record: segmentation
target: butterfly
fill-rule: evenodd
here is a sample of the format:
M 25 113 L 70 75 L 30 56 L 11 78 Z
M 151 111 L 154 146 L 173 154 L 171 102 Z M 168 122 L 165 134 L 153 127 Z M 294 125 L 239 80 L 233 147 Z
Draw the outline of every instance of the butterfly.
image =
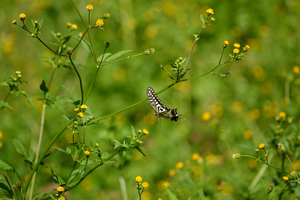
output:
M 164 106 L 160 99 L 159 99 L 154 91 L 151 87 L 148 87 L 147 90 L 147 95 L 150 106 L 152 107 L 155 112 L 155 115 L 159 117 L 162 117 L 167 119 L 171 119 L 171 121 L 176 121 L 180 119 L 182 119 L 178 116 L 183 116 L 177 113 L 177 107 L 176 109 L 172 109 L 166 106 Z

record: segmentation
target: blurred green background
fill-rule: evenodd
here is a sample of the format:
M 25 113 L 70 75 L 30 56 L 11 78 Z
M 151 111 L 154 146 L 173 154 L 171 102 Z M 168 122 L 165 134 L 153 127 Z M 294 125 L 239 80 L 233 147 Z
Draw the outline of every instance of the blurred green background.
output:
M 226 77 L 208 75 L 198 79 L 180 83 L 159 95 L 164 104 L 172 108 L 177 108 L 184 118 L 177 122 L 164 119 L 156 120 L 148 101 L 87 128 L 89 141 L 96 140 L 100 145 L 101 151 L 113 153 L 113 138 L 121 141 L 129 134 L 131 125 L 138 129 L 146 128 L 149 132 L 144 141 L 146 158 L 137 152 L 132 153 L 131 159 L 120 161 L 125 165 L 120 169 L 114 165 L 105 165 L 97 170 L 76 189 L 69 192 L 66 199 L 121 199 L 119 177 L 124 175 L 129 199 L 138 199 L 135 187 L 135 176 L 142 176 L 150 185 L 143 198 L 147 199 L 167 198 L 162 184 L 168 182 L 172 190 L 183 200 L 198 192 L 184 179 L 189 174 L 199 178 L 194 180 L 209 199 L 264 199 L 271 179 L 277 171 L 268 169 L 266 174 L 250 192 L 249 187 L 262 165 L 250 159 L 232 160 L 232 153 L 253 154 L 259 143 L 268 141 L 270 121 L 281 111 L 285 111 L 298 127 L 300 96 L 299 86 L 300 82 L 299 75 L 292 68 L 299 66 L 300 40 L 300 2 L 295 0 L 251 1 L 236 0 L 228 1 L 189 0 L 185 1 L 164 0 L 158 1 L 132 0 L 108 1 L 73 1 L 86 21 L 87 17 L 86 5 L 91 3 L 94 7 L 91 13 L 91 19 L 95 21 L 105 13 L 110 13 L 111 17 L 104 21 L 103 30 L 92 29 L 90 32 L 97 57 L 103 53 L 105 40 L 112 42 L 108 52 L 113 53 L 128 49 L 133 50 L 132 55 L 142 52 L 149 48 L 155 48 L 155 54 L 130 59 L 101 68 L 95 84 L 87 103 L 96 119 L 102 117 L 146 98 L 146 89 L 149 85 L 157 92 L 172 83 L 166 74 L 161 70 L 160 64 L 169 70 L 170 66 L 168 61 L 188 56 L 194 37 L 201 29 L 200 14 L 206 15 L 205 10 L 213 7 L 215 21 L 212 26 L 204 29 L 192 55 L 187 78 L 203 74 L 217 66 L 222 51 L 224 39 L 230 43 L 224 54 L 223 61 L 229 60 L 228 54 L 232 52 L 232 45 L 236 42 L 244 46 L 248 44 L 251 48 L 243 60 L 234 63 L 231 69 L 233 73 Z M 36 108 L 32 108 L 24 97 L 11 95 L 7 102 L 15 109 L 1 109 L 2 117 L 0 121 L 1 141 L 1 159 L 15 167 L 22 177 L 26 178 L 30 170 L 17 153 L 11 141 L 15 138 L 19 139 L 26 148 L 36 149 L 38 138 L 42 102 L 37 99 L 42 95 L 38 88 L 42 80 L 49 81 L 52 68 L 40 58 L 39 54 L 47 56 L 52 55 L 44 46 L 26 32 L 10 23 L 15 18 L 20 25 L 18 17 L 20 13 L 25 13 L 27 26 L 32 28 L 30 20 L 44 20 L 40 38 L 51 47 L 51 42 L 55 42 L 51 32 L 66 34 L 67 30 L 66 22 L 78 24 L 74 36 L 85 30 L 70 1 L 44 0 L 0 1 L 0 74 L 1 82 L 5 81 L 17 71 L 21 71 L 23 79 L 29 83 L 21 85 L 21 90 L 27 91 L 33 98 Z M 54 105 L 47 108 L 43 142 L 44 147 L 66 123 L 63 115 L 74 115 L 73 105 L 65 105 L 65 114 Z M 55 74 L 50 91 L 53 96 L 66 96 L 63 84 L 79 99 L 80 95 L 78 79 L 74 71 L 60 67 Z M 83 80 L 84 92 L 88 89 L 96 69 L 92 56 L 81 46 L 73 56 Z M 72 159 L 58 151 L 54 151 L 47 161 L 65 179 L 68 175 L 72 165 Z M 51 174 L 48 169 L 40 167 L 37 179 L 35 193 L 58 187 L 51 182 Z M 53 145 L 64 149 L 70 141 L 72 131 L 68 131 Z M 177 170 L 174 177 L 170 177 L 169 172 L 181 160 L 185 165 L 185 172 Z M 203 160 L 201 167 L 190 160 L 193 153 L 198 153 Z M 7 87 L 0 87 L 0 98 L 4 99 L 8 91 Z M 295 167 L 300 170 L 300 161 L 293 160 Z M 69 45 L 74 47 L 77 41 L 74 37 Z M 223 72 L 227 66 L 219 68 L 216 72 Z

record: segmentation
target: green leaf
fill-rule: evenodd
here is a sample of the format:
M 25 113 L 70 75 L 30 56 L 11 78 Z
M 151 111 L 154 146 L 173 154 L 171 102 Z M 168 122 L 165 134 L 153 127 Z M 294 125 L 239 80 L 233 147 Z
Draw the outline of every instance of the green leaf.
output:
M 9 103 L 2 101 L 4 100 L 0 100 L 0 109 L 4 107 L 11 109 L 15 109 L 13 107 L 8 104 Z
M 79 40 L 81 40 L 81 44 L 83 45 L 84 49 L 85 49 L 89 52 L 92 53 L 91 45 L 90 45 L 88 41 L 83 38 L 82 37 L 82 41 L 81 38 L 78 36 L 74 37 L 77 38 Z
M 43 25 L 43 18 L 38 24 L 38 28 L 41 29 Z
M 6 163 L 0 159 L 0 168 L 4 169 L 5 170 L 12 170 L 13 168 Z
M 106 61 L 104 60 L 112 54 L 110 53 L 106 53 L 101 55 L 97 58 L 97 60 L 99 63 L 102 59 L 103 56 L 103 61 Z
M 52 189 L 50 190 L 49 190 L 46 192 L 38 195 L 33 198 L 33 200 L 40 200 L 45 199 L 43 198 L 55 191 L 57 189 Z
M 137 135 L 135 130 L 133 126 L 131 126 L 131 128 L 132 136 L 135 137 Z
M 200 14 L 200 19 L 203 25 L 205 25 L 205 20 L 202 14 Z
M 56 147 L 52 147 L 64 153 L 69 154 L 66 150 Z
M 68 98 L 69 99 L 73 101 L 75 100 L 75 98 L 71 92 L 66 88 L 67 87 L 63 85 L 64 88 Z
M 13 143 L 15 147 L 17 152 L 23 157 L 26 159 L 27 159 L 27 153 L 25 148 L 22 143 L 18 140 L 17 139 L 13 139 Z
M 114 149 L 116 149 L 122 145 L 119 141 L 115 140 L 114 139 L 115 143 Z
M 173 194 L 171 190 L 170 190 L 165 186 L 164 186 L 168 194 L 169 200 L 178 200 L 178 199 L 174 193 Z
M 9 83 L 5 82 L 1 82 L 0 85 L 1 86 L 9 86 Z
M 12 190 L 11 190 L 9 185 L 8 184 L 4 179 L 0 179 L 0 192 L 1 196 L 5 195 L 6 196 L 10 196 L 8 195 L 12 196 L 13 194 Z
M 129 52 L 134 51 L 132 50 L 124 50 L 119 52 L 115 54 L 114 54 L 105 61 L 110 61 L 115 59 L 123 55 L 124 54 L 128 53 Z
M 40 85 L 40 89 L 45 93 L 47 93 L 49 91 L 44 80 L 43 80 L 41 84 Z
M 191 200 L 193 198 L 190 197 L 186 200 Z
M 24 91 L 20 91 L 20 93 L 26 97 L 30 105 L 34 108 L 35 108 L 34 103 L 31 97 Z

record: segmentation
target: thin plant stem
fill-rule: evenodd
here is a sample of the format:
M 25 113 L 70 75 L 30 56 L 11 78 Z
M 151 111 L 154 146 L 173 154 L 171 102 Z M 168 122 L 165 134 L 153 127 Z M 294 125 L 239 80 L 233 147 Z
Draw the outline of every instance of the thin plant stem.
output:
M 80 75 L 76 67 L 75 66 L 75 65 L 72 60 L 71 55 L 69 55 L 69 59 L 78 77 L 80 85 L 81 95 L 81 105 L 83 104 L 84 94 L 83 96 L 83 91 L 82 80 Z
M 91 173 L 99 167 L 103 165 L 104 163 L 105 165 L 105 162 L 111 159 L 121 151 L 122 150 L 119 150 L 117 151 L 108 158 L 104 160 L 106 161 L 100 163 L 93 168 L 84 175 L 83 175 L 79 181 L 74 185 L 71 187 L 65 188 L 65 191 L 72 190 L 70 189 L 74 188 L 79 184 Z
M 74 120 L 77 116 L 76 114 L 59 132 L 50 142 L 47 146 L 43 153 L 35 164 L 30 174 L 24 187 L 24 193 L 28 192 L 27 191 L 34 174 L 38 169 L 39 165 L 40 165 L 44 158 L 48 153 L 49 149 L 51 148 L 53 144 L 62 134 Z
M 206 26 L 202 26 L 202 27 L 199 32 L 197 36 L 196 36 L 193 44 L 191 49 L 186 63 L 184 68 L 186 69 L 191 57 L 191 55 L 195 46 L 196 42 L 199 40 L 200 36 L 200 35 L 202 31 L 205 27 Z
M 41 121 L 39 137 L 39 138 L 36 154 L 35 163 L 36 165 L 39 157 L 39 156 L 42 140 L 44 125 L 45 118 L 46 106 L 47 106 L 45 102 L 44 102 L 42 110 Z M 30 196 L 29 199 L 31 200 L 33 195 L 34 186 L 35 184 L 36 172 L 34 172 L 32 180 L 31 188 L 30 192 Z
M 100 65 L 103 66 L 118 62 L 123 60 L 135 57 L 143 55 L 145 55 L 145 53 L 138 53 L 140 54 L 131 55 L 120 59 L 109 62 L 106 62 L 103 64 Z
M 14 197 L 18 200 L 18 198 L 12 183 L 8 174 L 6 170 L 4 170 L 4 174 L 10 186 L 10 187 L 14 194 Z
M 102 65 L 101 64 L 103 61 L 105 52 L 106 52 L 107 47 L 105 46 L 104 52 L 102 58 L 100 62 L 100 64 L 97 64 L 97 68 L 95 74 L 94 73 L 94 78 L 92 79 L 92 83 L 91 83 L 87 93 L 83 102 L 84 103 L 86 102 L 91 90 L 92 90 L 92 88 L 97 77 L 99 70 L 100 67 L 98 67 Z

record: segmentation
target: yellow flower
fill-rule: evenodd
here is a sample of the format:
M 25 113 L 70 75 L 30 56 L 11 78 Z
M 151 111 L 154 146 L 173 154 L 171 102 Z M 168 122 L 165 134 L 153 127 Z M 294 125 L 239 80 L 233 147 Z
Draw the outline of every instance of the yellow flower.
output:
M 249 45 L 245 45 L 246 50 L 250 50 L 250 46 Z
M 286 117 L 286 113 L 283 111 L 282 110 L 279 114 L 280 119 L 281 118 L 285 118 Z
M 80 106 L 82 108 L 80 109 L 86 110 L 87 108 L 88 107 L 84 104 Z
M 157 200 L 164 200 L 162 198 L 158 198 Z
M 90 155 L 90 152 L 88 151 L 84 151 L 84 153 L 87 159 Z
M 236 159 L 238 159 L 242 156 L 239 154 L 233 154 L 233 158 Z
M 136 180 L 136 182 L 140 183 L 142 181 L 142 177 L 141 176 L 137 176 L 135 180 Z
M 149 184 L 147 182 L 143 182 L 142 184 L 143 188 L 148 188 Z
M 65 198 L 66 197 L 62 196 L 57 200 L 65 200 Z
M 64 191 L 64 188 L 60 186 L 57 188 L 58 193 L 59 192 L 60 193 Z
M 101 26 L 105 23 L 104 22 L 102 19 L 98 19 L 96 23 L 98 27 L 99 26 Z
M 176 165 L 176 169 L 180 169 L 183 168 L 184 165 L 183 162 L 178 162 Z
M 245 130 L 247 131 L 244 131 L 243 136 L 246 140 L 247 139 L 251 138 L 252 134 L 253 133 L 249 130 Z
M 175 174 L 175 170 L 174 169 L 170 169 L 168 173 L 169 177 L 173 177 Z
M 16 20 L 12 20 L 12 24 L 17 24 Z
M 213 15 L 214 14 L 214 10 L 211 8 L 210 8 L 206 10 L 207 14 L 209 15 Z
M 239 49 L 235 48 L 234 50 L 233 48 L 233 53 L 236 54 L 240 53 L 239 52 Z
M 240 48 L 240 44 L 238 43 L 234 43 L 233 47 L 234 46 L 236 48 Z
M 300 72 L 300 68 L 298 66 L 294 66 L 293 69 L 293 70 L 295 74 L 299 74 Z
M 2 139 L 3 135 L 2 131 L 0 131 L 0 139 Z
M 226 39 L 226 41 L 224 41 L 224 47 L 226 47 L 230 44 L 229 43 Z
M 79 111 L 79 108 L 75 108 L 74 110 L 75 112 Z
M 198 153 L 197 153 L 193 153 L 191 157 L 193 161 L 194 160 L 196 161 L 199 160 L 200 156 Z
M 202 115 L 202 119 L 203 121 L 207 121 L 211 118 L 211 114 L 208 112 L 204 112 Z
M 150 132 L 146 129 L 143 129 L 143 133 L 146 135 L 150 134 L 148 133 Z
M 83 118 L 84 117 L 84 113 L 80 112 L 78 114 L 79 117 Z
M 86 7 L 90 12 L 93 8 L 94 7 L 90 4 L 89 3 Z
M 78 29 L 78 25 L 74 24 L 73 23 L 71 27 L 73 28 L 71 29 L 77 30 Z
M 19 16 L 20 20 L 23 21 L 25 20 L 26 15 L 23 13 L 22 12 Z
M 68 21 L 66 25 L 69 27 L 73 26 L 71 25 L 73 24 L 69 22 Z
M 259 144 L 258 148 L 259 147 L 261 149 L 262 149 L 266 146 L 264 145 L 266 144 L 263 143 Z
M 288 178 L 290 177 L 286 176 L 281 177 L 284 179 L 282 180 L 288 181 L 290 179 Z

